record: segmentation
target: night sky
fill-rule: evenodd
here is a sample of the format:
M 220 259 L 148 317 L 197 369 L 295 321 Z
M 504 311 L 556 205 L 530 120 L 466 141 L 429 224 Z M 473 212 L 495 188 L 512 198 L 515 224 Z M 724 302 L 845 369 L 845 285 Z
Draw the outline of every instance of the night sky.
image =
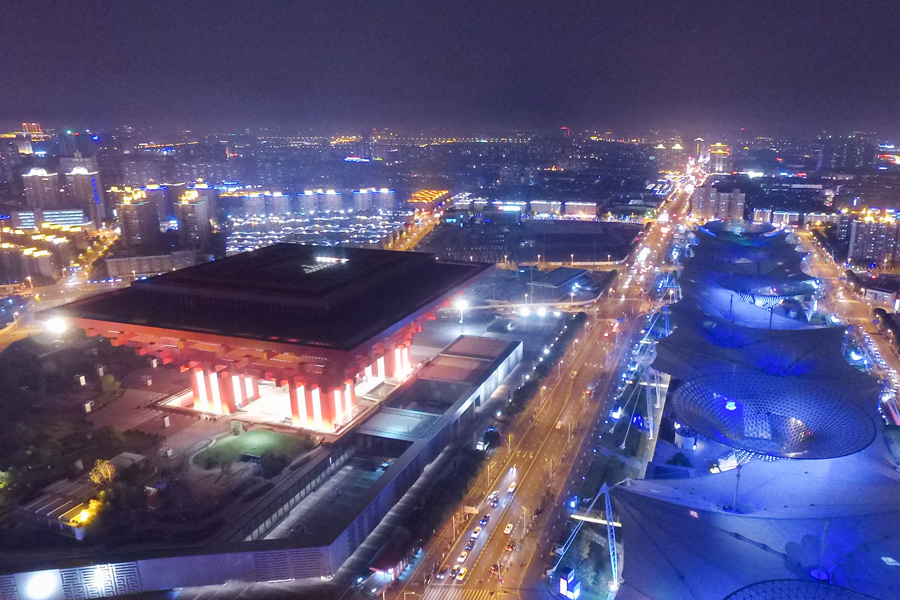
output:
M 417 128 L 559 127 L 645 131 L 652 127 L 730 130 L 742 126 L 762 132 L 875 130 L 891 136 L 900 132 L 900 3 L 893 0 L 700 2 L 687 0 L 495 1 L 368 0 L 362 1 L 108 1 L 0 2 L 0 124 L 8 126 L 27 120 L 77 127 L 124 124 L 193 127 L 293 126 Z

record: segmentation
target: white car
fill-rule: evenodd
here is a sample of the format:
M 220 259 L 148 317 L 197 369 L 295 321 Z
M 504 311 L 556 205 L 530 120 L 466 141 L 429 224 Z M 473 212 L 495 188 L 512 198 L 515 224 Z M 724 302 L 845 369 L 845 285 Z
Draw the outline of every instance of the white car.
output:
M 515 481 L 511 483 L 508 489 L 508 493 L 512 493 L 516 490 L 517 482 L 516 483 Z
M 459 556 L 457 559 L 457 562 L 462 563 L 467 559 L 468 555 L 468 551 L 463 551 Z
M 482 530 L 483 529 L 479 526 L 474 529 L 471 535 L 471 538 L 477 538 L 480 534 Z
M 507 535 L 511 533 L 513 529 L 513 525 L 512 523 L 508 523 L 504 529 L 504 534 L 506 534 Z

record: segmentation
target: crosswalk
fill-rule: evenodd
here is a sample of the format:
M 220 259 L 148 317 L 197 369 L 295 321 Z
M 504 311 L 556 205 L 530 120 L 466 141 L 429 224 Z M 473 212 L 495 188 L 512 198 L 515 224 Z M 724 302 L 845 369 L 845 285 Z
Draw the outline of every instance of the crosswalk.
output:
M 501 593 L 498 597 L 497 589 L 472 589 L 464 587 L 460 585 L 446 584 L 441 585 L 435 584 L 431 584 L 427 589 L 423 595 L 421 600 L 499 600 L 505 595 Z

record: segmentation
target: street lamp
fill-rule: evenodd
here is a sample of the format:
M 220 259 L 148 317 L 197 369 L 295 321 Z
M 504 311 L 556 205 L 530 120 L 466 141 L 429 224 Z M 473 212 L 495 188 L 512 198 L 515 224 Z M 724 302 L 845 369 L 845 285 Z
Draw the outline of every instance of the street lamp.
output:
M 460 316 L 459 321 L 462 331 L 462 327 L 464 318 L 464 312 L 469 306 L 468 301 L 460 297 L 455 303 L 455 307 L 460 311 Z

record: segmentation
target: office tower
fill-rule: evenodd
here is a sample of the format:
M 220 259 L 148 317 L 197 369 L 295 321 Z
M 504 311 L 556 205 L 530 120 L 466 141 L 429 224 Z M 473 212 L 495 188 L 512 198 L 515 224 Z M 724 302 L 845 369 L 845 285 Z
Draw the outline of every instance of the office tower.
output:
M 121 238 L 125 247 L 131 249 L 152 246 L 158 242 L 160 235 L 159 219 L 156 206 L 148 200 L 143 192 L 137 191 L 132 197 L 123 199 L 117 206 L 117 216 L 121 231 Z
M 716 219 L 727 220 L 742 220 L 744 216 L 744 207 L 746 194 L 738 189 L 732 189 L 728 191 L 721 191 L 712 184 L 708 183 L 696 189 L 692 199 L 692 215 L 696 218 L 703 220 L 712 220 Z
M 26 201 L 29 208 L 33 209 L 54 208 L 62 208 L 64 204 L 58 173 L 48 173 L 44 168 L 33 168 L 27 174 L 23 175 Z
M 856 220 L 851 223 L 850 244 L 848 256 L 851 260 L 855 260 L 881 267 L 894 266 L 897 256 L 898 231 L 900 224 L 892 218 L 874 218 L 869 216 L 862 220 Z
M 70 207 L 83 209 L 91 220 L 97 225 L 101 224 L 106 218 L 104 191 L 95 158 L 83 158 L 76 151 L 76 158 L 60 158 L 60 165 L 65 175 L 66 189 Z
M 186 192 L 183 196 L 181 201 L 175 205 L 175 215 L 178 223 L 179 237 L 182 244 L 204 249 L 209 246 L 212 230 L 207 206 L 205 202 L 197 199 L 196 192 Z
M 715 143 L 709 149 L 709 173 L 731 173 L 732 169 L 731 149 L 723 143 Z

